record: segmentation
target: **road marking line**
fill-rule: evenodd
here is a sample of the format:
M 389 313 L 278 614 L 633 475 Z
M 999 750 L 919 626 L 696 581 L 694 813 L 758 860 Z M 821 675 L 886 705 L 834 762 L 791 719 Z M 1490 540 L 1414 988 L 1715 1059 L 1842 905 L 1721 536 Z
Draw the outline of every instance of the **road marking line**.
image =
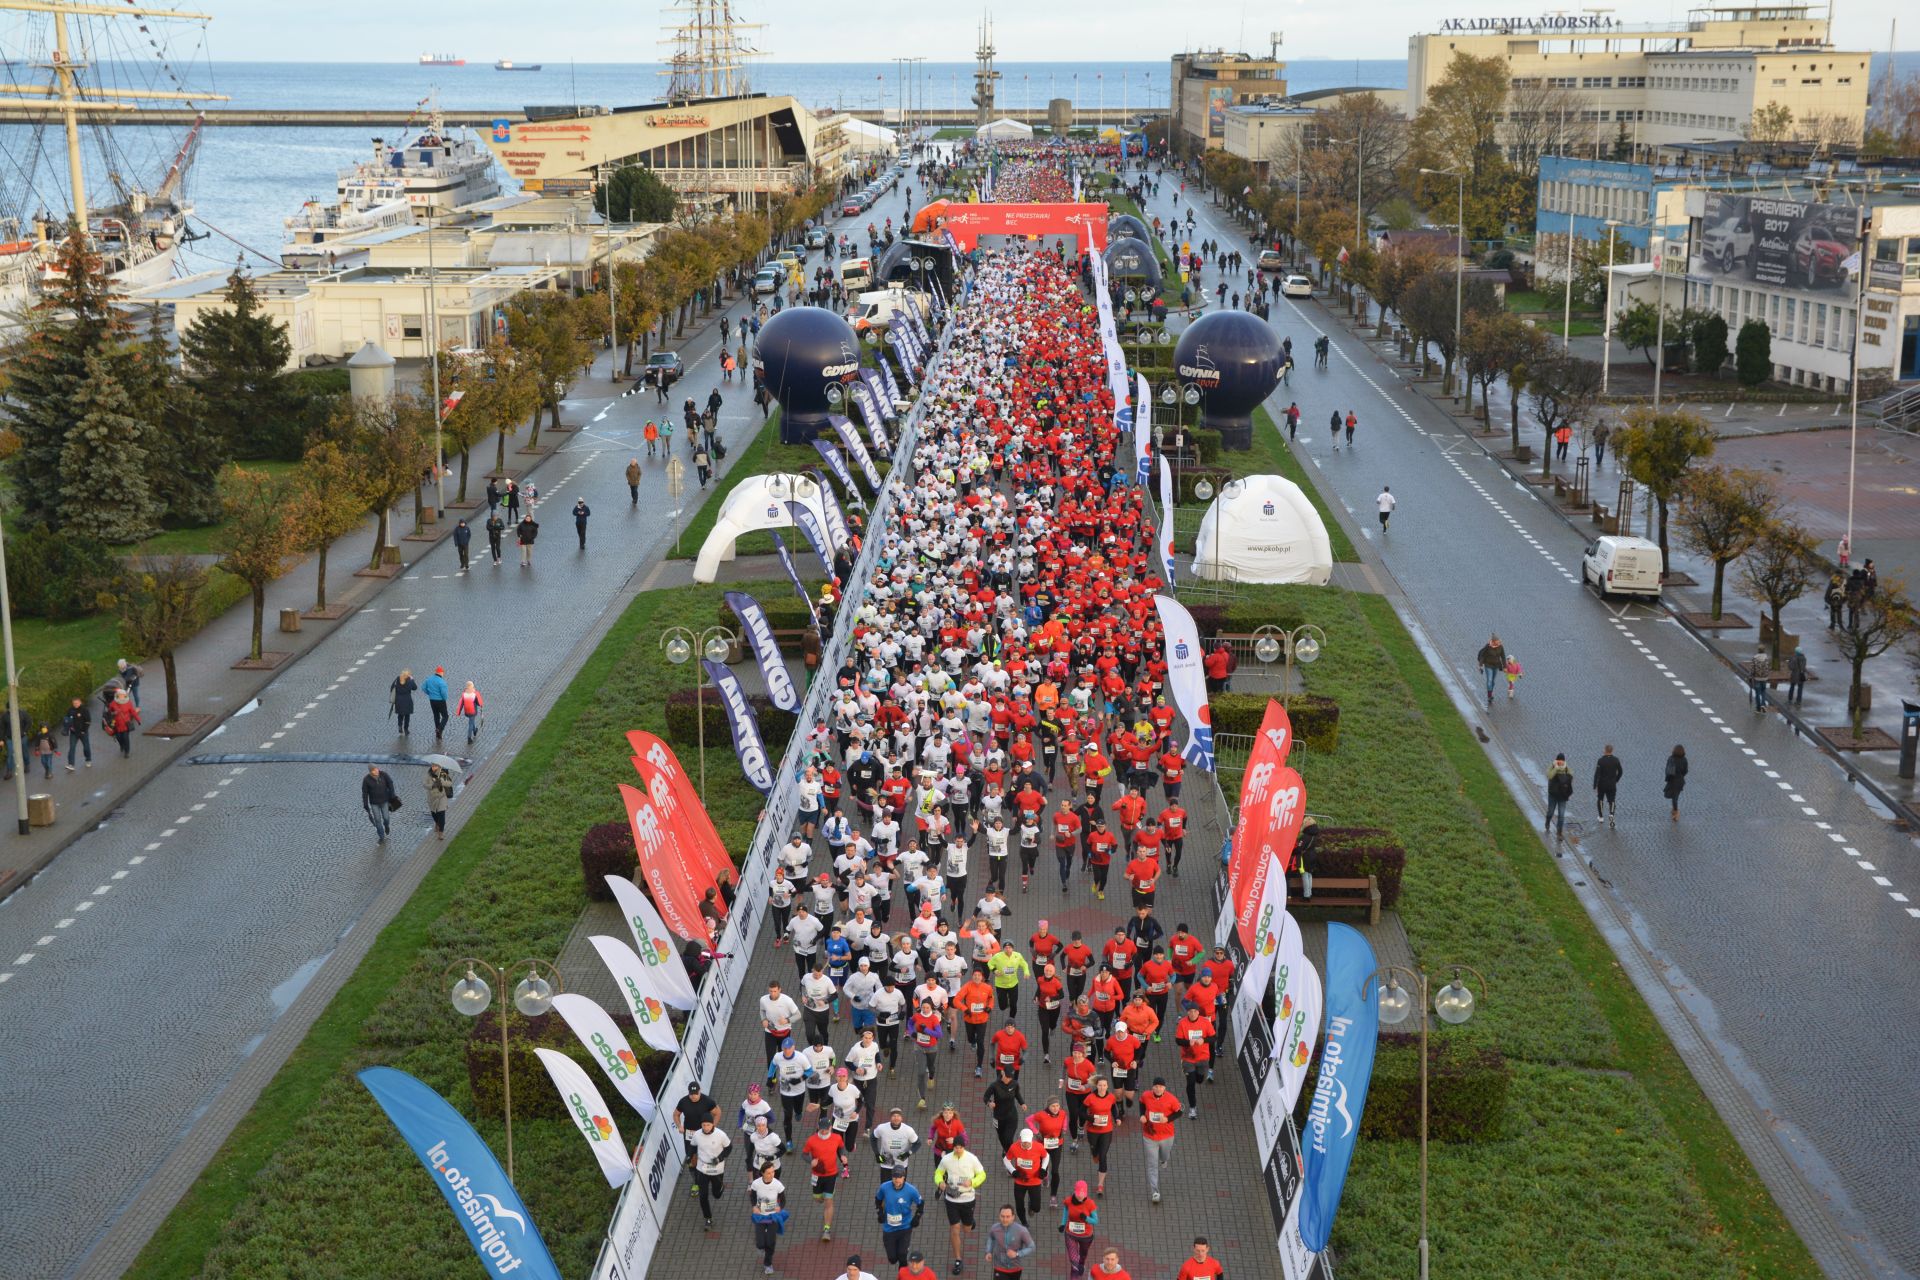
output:
M 42 936 L 37 942 L 36 946 L 44 947 L 52 943 L 56 939 L 53 935 Z
M 157 841 L 148 843 L 145 847 L 145 851 L 154 851 L 159 849 L 163 846 Z
M 1829 832 L 1827 837 L 1833 842 L 1844 844 L 1847 838 L 1843 834 Z
M 115 872 L 111 878 L 116 881 L 126 878 L 130 874 L 127 870 L 123 869 Z
M 1889 895 L 1891 899 L 1897 902 L 1904 903 L 1909 901 L 1907 894 L 1892 891 Z
M 197 803 L 189 807 L 196 812 L 203 811 L 206 807 L 204 803 Z
M 103 895 L 110 891 L 113 886 L 109 884 L 98 887 L 93 892 L 93 896 L 96 897 Z
M 1858 861 L 1857 865 L 1861 870 L 1869 872 L 1877 871 L 1877 867 L 1872 863 L 1865 861 Z
M 76 912 L 86 911 L 94 905 L 91 901 L 83 901 L 77 904 L 75 908 Z
M 137 855 L 129 859 L 129 865 L 140 865 L 146 860 L 144 856 Z
M 17 958 L 14 962 L 16 966 L 23 965 L 31 962 L 34 958 L 35 953 L 24 953 Z
M 191 814 L 178 817 L 175 820 L 176 824 L 184 825 L 192 821 Z
M 160 832 L 162 839 L 169 838 L 176 833 L 177 828 L 169 828 Z M 158 844 L 149 846 L 151 848 L 158 848 Z
M 55 927 L 58 929 L 64 929 L 70 927 L 76 920 L 72 917 L 68 917 L 57 922 Z
M 1891 883 L 1889 879 L 1883 876 L 1876 875 L 1871 877 L 1877 885 L 1883 887 L 1890 887 Z

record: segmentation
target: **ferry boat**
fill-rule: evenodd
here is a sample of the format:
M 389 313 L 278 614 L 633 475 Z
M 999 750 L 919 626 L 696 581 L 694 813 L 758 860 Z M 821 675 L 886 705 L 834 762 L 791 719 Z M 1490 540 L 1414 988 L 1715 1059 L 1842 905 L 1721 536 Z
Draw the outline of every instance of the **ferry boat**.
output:
M 511 60 L 501 59 L 494 64 L 494 69 L 498 71 L 523 71 L 536 72 L 542 70 L 542 63 L 517 63 Z
M 502 191 L 494 172 L 492 155 L 468 130 L 450 134 L 438 105 L 428 98 L 417 106 L 426 110 L 426 124 L 410 143 L 389 147 L 383 139 L 374 139 L 371 157 L 338 173 L 337 199 L 341 208 L 364 211 L 396 201 L 407 204 L 416 222 L 448 213 L 454 208 L 497 196 Z M 402 128 L 402 137 L 413 131 L 412 119 Z
M 293 269 L 334 270 L 361 264 L 366 254 L 365 244 L 352 244 L 348 239 L 369 232 L 413 224 L 414 212 L 406 200 L 395 200 L 363 208 L 345 200 L 329 205 L 316 200 L 307 202 L 298 213 L 284 220 L 290 238 L 280 251 L 281 265 Z
M 466 65 L 466 60 L 451 53 L 421 53 L 418 59 L 418 64 L 422 66 L 447 67 L 462 67 Z

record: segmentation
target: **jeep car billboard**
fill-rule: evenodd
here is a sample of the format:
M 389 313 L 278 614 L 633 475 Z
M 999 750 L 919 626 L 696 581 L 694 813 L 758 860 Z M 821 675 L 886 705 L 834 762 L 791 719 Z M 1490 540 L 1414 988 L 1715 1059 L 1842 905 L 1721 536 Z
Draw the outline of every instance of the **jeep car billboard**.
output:
M 1848 275 L 1847 260 L 1858 246 L 1860 210 L 1851 206 L 1810 203 L 1757 194 L 1709 193 L 1693 246 L 1690 275 L 1709 277 L 1737 274 L 1757 284 L 1806 289 L 1831 289 L 1841 287 Z

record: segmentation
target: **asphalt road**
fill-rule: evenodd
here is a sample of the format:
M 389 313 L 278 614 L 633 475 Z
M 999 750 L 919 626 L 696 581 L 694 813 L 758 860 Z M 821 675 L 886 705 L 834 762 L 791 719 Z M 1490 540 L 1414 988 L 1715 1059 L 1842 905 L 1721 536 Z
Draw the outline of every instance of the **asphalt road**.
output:
M 358 801 L 363 763 L 172 766 L 0 906 L 0 1126 L 6 1157 L 0 1165 L 0 1273 L 25 1277 L 67 1276 L 407 860 L 432 854 L 421 769 L 395 771 L 403 805 L 392 841 L 379 846 Z M 682 500 L 668 499 L 663 467 L 647 463 L 640 429 L 650 412 L 678 412 L 680 386 L 665 407 L 650 394 L 570 401 L 566 417 L 584 430 L 545 438 L 558 447 L 535 471 L 542 527 L 532 569 L 520 568 L 510 529 L 497 569 L 476 537 L 470 573 L 460 573 L 451 543 L 439 544 L 207 739 L 202 752 L 379 753 L 434 750 L 431 718 L 421 698 L 410 739 L 397 738 L 388 711 L 388 684 L 404 666 L 420 681 L 442 664 L 455 696 L 472 679 L 487 702 L 487 727 L 469 752 L 458 718 L 446 737 L 453 754 L 484 761 L 573 647 L 582 620 L 597 617 L 633 575 L 662 557 L 682 505 L 689 516 L 702 498 L 690 464 Z M 718 329 L 711 326 L 681 346 L 690 371 L 683 386 L 700 401 L 717 378 Z M 723 436 L 738 451 L 763 421 L 750 400 L 750 380 L 724 387 Z M 583 496 L 592 509 L 587 552 L 578 551 L 570 509 Z M 637 454 L 646 468 L 639 507 L 630 505 L 623 468 Z
M 1748 706 L 1745 687 L 1658 608 L 1601 600 L 1578 582 L 1584 542 L 1423 397 L 1416 396 L 1319 302 L 1279 302 L 1271 320 L 1305 358 L 1267 406 L 1276 420 L 1291 399 L 1304 411 L 1297 451 L 1325 493 L 1351 512 L 1367 549 L 1389 571 L 1491 740 L 1489 751 L 1534 784 L 1524 799 L 1543 812 L 1545 767 L 1563 750 L 1575 770 L 1579 849 L 1629 931 L 1745 1096 L 1715 1102 L 1750 1107 L 1847 1238 L 1863 1274 L 1900 1277 L 1920 1272 L 1920 1183 L 1900 1172 L 1920 1164 L 1920 1075 L 1910 1066 L 1920 1039 L 1920 989 L 1911 980 L 1920 951 L 1920 897 L 1914 841 L 1892 828 L 1819 752 Z M 1494 631 L 1525 667 L 1517 699 L 1486 708 L 1475 653 Z M 1626 764 L 1617 830 L 1594 822 L 1591 765 L 1609 741 Z M 1661 765 L 1674 744 L 1685 744 L 1691 767 L 1678 824 L 1667 819 Z M 1326 420 L 1333 409 L 1358 413 L 1357 448 L 1332 452 Z M 1202 203 L 1198 234 L 1245 247 L 1228 222 Z M 1374 500 L 1386 484 L 1400 501 L 1388 533 L 1379 531 Z M 1311 344 L 1321 331 L 1334 336 L 1327 372 L 1312 369 Z M 1166 183 L 1153 211 L 1171 216 Z

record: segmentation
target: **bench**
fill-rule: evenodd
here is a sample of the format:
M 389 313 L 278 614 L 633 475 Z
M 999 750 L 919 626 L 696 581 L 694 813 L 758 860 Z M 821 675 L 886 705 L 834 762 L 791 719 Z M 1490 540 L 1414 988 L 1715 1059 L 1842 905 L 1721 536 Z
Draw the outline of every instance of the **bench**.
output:
M 810 628 L 773 629 L 772 634 L 782 653 L 792 652 L 796 645 L 802 654 L 804 665 L 809 669 L 817 668 L 820 660 L 821 644 L 817 632 Z
M 1301 882 L 1297 872 L 1288 875 L 1287 909 L 1292 910 L 1305 907 L 1340 908 L 1360 909 L 1366 911 L 1369 924 L 1378 925 L 1380 916 L 1380 893 L 1376 877 L 1314 877 L 1314 892 L 1310 898 L 1301 896 Z

